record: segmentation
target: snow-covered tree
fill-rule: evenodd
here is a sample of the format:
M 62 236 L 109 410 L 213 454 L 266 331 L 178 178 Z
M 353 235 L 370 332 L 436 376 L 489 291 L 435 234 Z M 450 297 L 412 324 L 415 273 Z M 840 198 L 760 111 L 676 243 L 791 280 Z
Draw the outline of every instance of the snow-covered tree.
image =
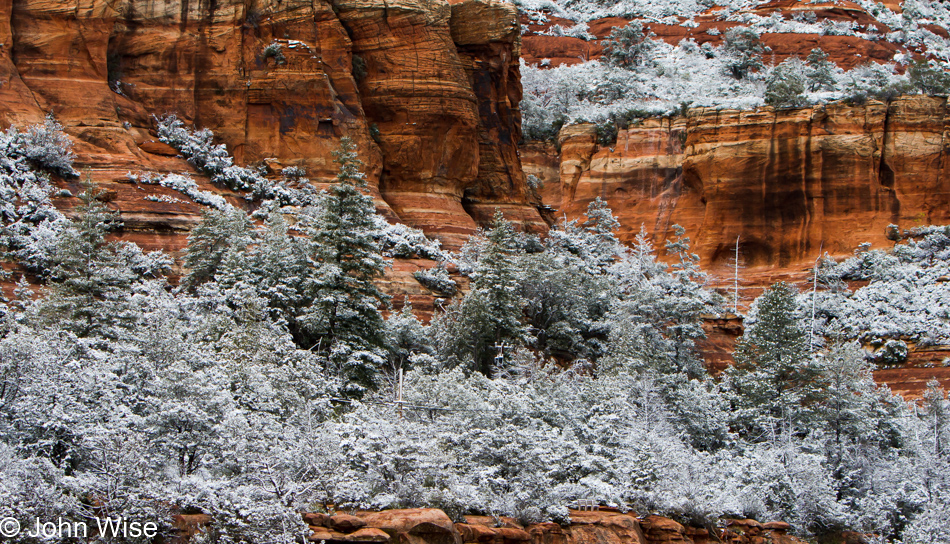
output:
M 765 51 L 765 47 L 761 42 L 759 34 L 753 29 L 746 27 L 733 27 L 726 31 L 724 38 L 724 53 L 727 57 L 726 66 L 730 74 L 736 79 L 745 79 L 752 73 L 765 67 L 760 57 Z
M 798 107 L 805 104 L 806 78 L 804 65 L 798 58 L 790 58 L 772 69 L 766 81 L 765 104 L 777 107 Z
M 626 68 L 635 68 L 644 65 L 649 58 L 650 52 L 654 45 L 651 38 L 654 34 L 650 32 L 645 32 L 642 22 L 635 20 L 622 27 L 614 27 L 608 39 L 603 42 L 604 54 L 602 58 L 609 64 Z
M 375 238 L 375 208 L 372 197 L 363 193 L 366 181 L 354 142 L 344 137 L 339 151 L 335 152 L 335 160 L 340 167 L 335 184 L 324 198 L 316 215 L 306 219 L 305 228 L 314 246 L 313 259 L 318 270 L 315 276 L 305 281 L 304 291 L 312 303 L 299 319 L 309 337 L 307 346 L 327 355 L 340 372 L 359 387 L 374 387 L 377 373 L 384 359 L 384 323 L 378 307 L 390 300 L 374 281 L 383 275 L 387 263 L 381 254 L 379 244 Z
M 837 82 L 835 76 L 836 67 L 834 63 L 828 60 L 828 54 L 819 48 L 814 48 L 806 58 L 805 74 L 809 90 L 814 91 L 830 90 L 834 88 Z
M 223 210 L 208 209 L 203 213 L 201 223 L 191 230 L 188 239 L 188 245 L 185 251 L 184 265 L 188 270 L 181 283 L 184 287 L 191 288 L 214 278 L 229 251 L 243 250 L 251 243 L 251 223 L 245 212 L 236 208 Z
M 456 364 L 471 365 L 472 369 L 490 377 L 495 365 L 504 361 L 503 345 L 514 346 L 526 343 L 530 335 L 524 321 L 524 300 L 518 290 L 519 263 L 521 251 L 517 236 L 512 225 L 500 212 L 496 212 L 492 228 L 488 233 L 486 242 L 472 276 L 472 291 L 460 301 L 455 303 L 436 323 L 437 335 L 443 357 L 454 360 Z M 500 352 L 503 358 L 495 361 Z
M 117 213 L 110 210 L 97 199 L 97 191 L 91 187 L 80 196 L 82 204 L 76 208 L 79 217 L 60 233 L 50 256 L 49 284 L 50 293 L 41 306 L 41 314 L 81 337 L 91 335 L 115 337 L 119 334 L 117 328 L 133 326 L 137 318 L 131 306 L 132 287 L 136 281 L 146 276 L 159 276 L 170 263 L 167 258 L 155 255 L 143 255 L 140 249 L 132 243 L 106 242 L 106 234 L 121 224 Z
M 777 434 L 801 432 L 803 409 L 813 398 L 818 370 L 809 351 L 807 336 L 797 317 L 798 311 L 795 288 L 781 281 L 770 287 L 753 304 L 744 334 L 737 343 L 735 351 L 735 365 L 726 370 L 735 411 L 735 425 L 751 440 L 772 440 Z

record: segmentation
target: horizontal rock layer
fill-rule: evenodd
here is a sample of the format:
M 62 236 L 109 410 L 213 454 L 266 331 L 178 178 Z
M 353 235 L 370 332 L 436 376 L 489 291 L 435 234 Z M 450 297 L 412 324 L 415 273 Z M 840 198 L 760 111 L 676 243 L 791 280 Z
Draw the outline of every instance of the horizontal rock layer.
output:
M 704 528 L 684 526 L 670 519 L 654 515 L 643 518 L 610 510 L 600 511 L 570 511 L 570 524 L 540 523 L 525 526 L 510 518 L 495 518 L 487 516 L 465 516 L 464 522 L 453 524 L 442 510 L 428 509 L 408 509 L 356 514 L 367 526 L 349 534 L 334 533 L 326 528 L 335 516 L 314 526 L 312 514 L 304 514 L 313 532 L 312 541 L 343 542 L 398 542 L 416 544 L 657 544 L 671 542 L 691 544 L 726 541 L 736 544 L 801 544 L 801 540 L 787 535 L 788 523 L 772 522 L 763 525 L 753 520 L 730 520 L 727 528 L 720 530 L 721 534 L 712 535 Z

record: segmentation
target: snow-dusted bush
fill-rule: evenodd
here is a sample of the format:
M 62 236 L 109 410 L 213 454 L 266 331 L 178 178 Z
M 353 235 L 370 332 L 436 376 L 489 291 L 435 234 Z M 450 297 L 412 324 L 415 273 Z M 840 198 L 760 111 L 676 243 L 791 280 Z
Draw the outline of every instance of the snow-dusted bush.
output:
M 945 95 L 950 94 L 950 74 L 947 73 L 947 67 L 936 63 L 924 61 L 916 61 L 911 64 L 908 70 L 909 83 L 923 93 L 931 96 L 938 95 Z
M 307 206 L 316 204 L 316 193 L 304 176 L 305 172 L 295 166 L 285 177 L 286 181 L 273 181 L 263 175 L 263 170 L 237 166 L 228 152 L 225 145 L 213 143 L 214 133 L 208 129 L 192 130 L 185 127 L 183 122 L 173 115 L 168 115 L 156 120 L 158 136 L 161 141 L 177 149 L 194 166 L 211 177 L 211 182 L 233 190 L 247 192 L 245 199 L 255 199 L 264 201 L 262 208 L 266 210 L 274 206 Z M 186 182 L 176 179 L 169 182 L 182 187 Z M 206 197 L 199 196 L 203 200 L 210 200 Z
M 268 59 L 273 58 L 276 64 L 281 65 L 286 64 L 286 58 L 283 53 L 281 42 L 274 41 L 267 45 L 262 52 L 262 57 L 265 62 Z
M 887 102 L 908 90 L 906 77 L 895 75 L 894 65 L 882 65 L 871 62 L 860 65 L 847 72 L 844 79 L 843 89 L 851 103 L 862 104 L 870 98 Z
M 816 292 L 817 328 L 828 334 L 842 334 L 855 338 L 859 336 L 874 348 L 885 346 L 888 340 L 908 339 L 925 344 L 940 344 L 950 341 L 950 303 L 943 278 L 950 274 L 950 232 L 947 227 L 930 226 L 904 231 L 905 240 L 889 251 L 859 248 L 855 256 L 839 263 L 826 258 L 819 271 L 819 281 L 832 289 Z M 866 285 L 851 292 L 845 286 L 846 281 L 868 281 Z M 901 354 L 900 346 L 892 345 L 890 361 Z M 810 308 L 812 294 L 806 292 L 803 297 Z
M 798 58 L 791 58 L 771 70 L 766 81 L 765 104 L 777 107 L 798 107 L 804 105 L 805 101 L 806 83 L 805 66 Z
M 627 68 L 638 67 L 648 62 L 655 43 L 652 39 L 653 33 L 645 33 L 642 23 L 638 21 L 633 21 L 622 27 L 615 27 L 608 38 L 602 44 L 604 49 L 602 60 L 611 65 Z
M 212 177 L 212 181 L 230 189 L 246 191 L 251 189 L 263 178 L 258 171 L 235 166 L 224 144 L 213 144 L 214 135 L 209 129 L 191 130 L 185 127 L 183 122 L 173 115 L 167 115 L 157 120 L 157 133 L 160 140 L 178 150 L 194 166 Z
M 42 165 L 43 157 L 52 160 L 52 164 L 60 168 L 68 168 L 72 173 L 71 156 L 68 146 L 63 148 L 55 147 L 55 142 L 68 142 L 65 136 L 56 129 L 55 121 L 48 117 L 45 124 L 30 127 L 25 134 L 12 127 L 0 134 L 0 228 L 0 246 L 19 262 L 33 272 L 42 273 L 46 265 L 54 237 L 65 227 L 66 219 L 52 204 L 50 199 L 54 188 L 47 175 L 33 168 Z
M 724 38 L 723 53 L 727 60 L 726 67 L 731 75 L 736 79 L 743 79 L 749 76 L 752 72 L 757 71 L 764 67 L 760 56 L 766 50 L 760 39 L 759 33 L 747 27 L 733 27 L 726 31 Z
M 425 287 L 441 295 L 448 296 L 454 296 L 458 288 L 456 283 L 449 275 L 444 266 L 440 265 L 432 269 L 421 270 L 413 273 L 413 277 L 421 284 Z
M 420 229 L 416 229 L 400 223 L 391 224 L 380 215 L 376 215 L 374 219 L 377 231 L 375 237 L 379 240 L 383 254 L 389 257 L 402 258 L 425 258 L 440 261 L 445 259 L 445 254 L 441 249 L 441 242 L 436 239 L 429 239 Z
M 47 115 L 43 124 L 31 125 L 26 132 L 19 135 L 18 141 L 22 154 L 38 166 L 64 178 L 78 177 L 78 173 L 72 167 L 75 156 L 72 152 L 72 143 L 68 136 L 63 132 L 63 128 L 51 114 Z
M 546 31 L 541 34 L 546 35 L 564 37 L 573 37 L 588 41 L 596 39 L 596 37 L 588 31 L 588 25 L 585 23 L 579 23 L 565 28 L 558 24 L 553 25 Z
M 168 174 L 164 176 L 159 175 L 135 174 L 129 172 L 126 177 L 134 183 L 155 184 L 172 189 L 181 193 L 197 203 L 205 205 L 221 210 L 231 207 L 222 196 L 207 191 L 203 191 L 199 189 L 196 182 L 189 175 L 175 174 Z

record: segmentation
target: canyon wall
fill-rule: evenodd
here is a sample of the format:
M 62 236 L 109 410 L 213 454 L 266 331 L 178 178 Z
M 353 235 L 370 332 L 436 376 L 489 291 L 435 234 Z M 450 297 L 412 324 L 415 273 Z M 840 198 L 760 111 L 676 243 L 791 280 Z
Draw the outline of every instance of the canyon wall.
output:
M 607 201 L 621 221 L 621 237 L 630 242 L 642 225 L 658 244 L 670 236 L 675 223 L 685 227 L 705 267 L 728 277 L 738 237 L 740 261 L 750 275 L 773 281 L 808 268 L 821 251 L 844 257 L 865 241 L 879 247 L 890 245 L 884 230 L 891 222 L 904 228 L 950 222 L 950 167 L 947 99 L 908 95 L 886 104 L 875 101 L 857 107 L 839 103 L 796 109 L 761 108 L 751 111 L 693 109 L 686 116 L 645 120 L 620 132 L 615 143 L 598 145 L 593 125 L 574 125 L 562 129 L 556 145 L 535 142 L 526 146 L 523 156 L 525 171 L 543 180 L 542 199 L 558 213 L 576 218 L 597 197 Z
M 522 148 L 525 171 L 543 180 L 542 199 L 557 216 L 580 217 L 594 198 L 603 198 L 621 221 L 620 238 L 631 242 L 643 225 L 658 248 L 672 235 L 672 224 L 684 226 L 704 269 L 710 271 L 712 284 L 731 292 L 736 240 L 739 247 L 739 289 L 743 308 L 769 284 L 779 281 L 805 283 L 816 258 L 825 251 L 839 258 L 849 256 L 858 245 L 869 241 L 874 247 L 890 247 L 885 230 L 892 222 L 905 229 L 925 225 L 950 223 L 950 136 L 947 99 L 909 95 L 885 104 L 876 101 L 858 107 L 839 103 L 800 109 L 739 111 L 691 110 L 686 116 L 647 120 L 620 132 L 616 142 L 599 146 L 594 125 L 576 125 L 562 128 L 557 144 L 535 142 Z M 919 397 L 931 376 L 950 384 L 950 368 L 941 366 L 950 352 L 947 345 L 912 350 L 906 367 L 875 371 L 876 378 L 907 397 Z M 732 348 L 742 329 L 741 320 L 713 318 L 706 322 L 707 339 L 699 345 L 711 369 L 717 372 L 732 362 Z
M 515 6 L 482 0 L 461 0 L 452 5 L 442 0 L 117 0 L 3 0 L 0 4 L 0 116 L 3 125 L 36 123 L 51 111 L 75 140 L 78 162 L 101 187 L 112 192 L 129 230 L 141 232 L 138 241 L 169 249 L 181 247 L 180 233 L 197 219 L 198 208 L 189 204 L 144 202 L 145 193 L 125 180 L 127 171 L 192 171 L 172 150 L 154 141 L 154 117 L 173 113 L 190 125 L 213 130 L 217 141 L 225 143 L 239 164 L 259 165 L 275 177 L 286 166 L 303 166 L 316 184 L 331 182 L 337 168 L 331 157 L 345 134 L 355 139 L 380 210 L 389 216 L 442 237 L 449 246 L 457 245 L 498 207 L 530 230 L 545 227 L 534 206 L 530 204 L 516 146 L 520 136 L 519 26 Z

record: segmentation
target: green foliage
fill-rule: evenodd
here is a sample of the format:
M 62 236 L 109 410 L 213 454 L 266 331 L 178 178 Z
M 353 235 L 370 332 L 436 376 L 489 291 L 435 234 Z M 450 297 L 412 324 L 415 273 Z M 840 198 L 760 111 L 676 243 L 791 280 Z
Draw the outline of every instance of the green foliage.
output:
M 518 290 L 518 272 L 519 260 L 523 254 L 512 224 L 505 219 L 501 212 L 496 212 L 492 228 L 488 233 L 485 247 L 472 276 L 472 290 L 462 301 L 454 303 L 436 322 L 441 354 L 448 360 L 454 361 L 451 366 L 464 365 L 489 377 L 495 372 L 497 346 L 503 343 L 511 346 L 524 345 L 529 339 L 528 330 L 524 323 L 523 309 L 525 302 Z
M 936 66 L 925 60 L 915 60 L 908 68 L 907 72 L 910 84 L 921 92 L 931 96 L 942 96 L 950 94 L 950 75 L 944 67 Z
M 724 52 L 726 56 L 726 66 L 732 76 L 736 79 L 745 79 L 753 72 L 760 70 L 764 67 L 760 56 L 765 52 L 765 47 L 756 31 L 747 27 L 733 27 L 726 31 L 724 38 Z
M 396 380 L 400 369 L 407 371 L 411 369 L 415 360 L 421 355 L 433 356 L 435 352 L 432 340 L 429 335 L 429 327 L 422 324 L 417 317 L 413 314 L 411 305 L 406 303 L 401 311 L 392 313 L 385 323 L 386 339 L 386 344 L 388 348 L 388 364 L 385 370 L 388 378 Z
M 600 146 L 608 146 L 616 143 L 619 131 L 628 129 L 632 125 L 638 124 L 644 119 L 655 116 L 646 110 L 635 109 L 631 109 L 621 112 L 615 112 L 609 115 L 606 120 L 598 123 L 595 128 L 597 136 L 597 141 Z
M 834 89 L 837 82 L 834 76 L 834 71 L 835 67 L 834 63 L 828 60 L 828 54 L 819 48 L 811 50 L 806 59 L 805 75 L 807 79 L 808 88 L 811 92 L 830 90 Z
M 276 64 L 281 65 L 286 64 L 286 58 L 283 53 L 283 48 L 281 43 L 274 41 L 265 47 L 262 53 L 262 57 L 265 62 L 269 59 L 273 58 Z
M 845 91 L 850 95 L 846 100 L 851 105 L 861 105 L 872 99 L 887 102 L 909 91 L 908 81 L 895 78 L 890 67 L 886 67 L 873 62 L 869 62 L 858 66 L 850 72 L 850 80 L 846 85 Z
M 617 260 L 622 248 L 614 233 L 620 224 L 605 203 L 598 198 L 589 204 L 587 214 L 588 220 L 580 226 L 574 221 L 563 221 L 548 233 L 544 251 L 523 258 L 520 291 L 526 303 L 525 313 L 534 336 L 532 347 L 548 357 L 555 357 L 566 360 L 598 360 L 606 352 L 607 330 L 604 320 L 617 284 L 609 269 Z
M 544 108 L 538 106 L 533 102 L 529 100 L 522 101 L 522 107 L 525 112 L 524 116 L 527 121 L 523 126 L 522 139 L 525 141 L 545 141 L 556 142 L 561 129 L 568 120 L 565 115 L 556 113 L 553 114 Z
M 789 59 L 772 70 L 766 82 L 765 103 L 773 107 L 786 108 L 800 107 L 806 103 L 805 88 L 806 79 L 801 61 L 797 59 Z
M 360 56 L 355 54 L 352 56 L 351 67 L 353 76 L 357 83 L 361 82 L 368 76 L 366 61 Z
M 355 142 L 344 136 L 339 151 L 334 153 L 335 161 L 340 167 L 336 180 L 315 216 L 305 222 L 307 233 L 314 246 L 313 260 L 320 273 L 305 282 L 305 292 L 313 304 L 304 311 L 301 321 L 310 343 L 317 352 L 327 354 L 337 369 L 351 382 L 362 387 L 373 387 L 384 344 L 382 318 L 378 308 L 389 301 L 389 297 L 380 290 L 374 281 L 383 276 L 387 263 L 381 255 L 379 242 L 375 239 L 375 206 L 372 198 L 362 192 L 366 185 L 365 174 L 361 172 L 362 163 L 358 158 Z
M 652 38 L 653 32 L 645 33 L 641 21 L 635 20 L 622 27 L 614 27 L 608 39 L 603 42 L 603 60 L 611 65 L 626 68 L 637 68 L 645 65 L 654 46 Z
M 168 267 L 169 261 L 165 257 L 145 256 L 135 245 L 106 241 L 106 234 L 121 225 L 118 214 L 110 210 L 96 198 L 98 193 L 90 187 L 79 196 L 82 202 L 76 210 L 79 217 L 60 233 L 49 259 L 49 295 L 41 305 L 40 314 L 49 322 L 55 322 L 80 337 L 94 335 L 117 339 L 122 328 L 129 328 L 137 323 L 131 299 L 134 284 L 143 278 L 157 276 Z
M 705 370 L 695 351 L 695 341 L 705 337 L 702 327 L 702 314 L 718 306 L 718 298 L 704 289 L 705 275 L 698 268 L 698 256 L 689 251 L 689 238 L 684 236 L 685 230 L 677 224 L 674 228 L 675 237 L 666 243 L 666 251 L 676 259 L 671 273 L 666 265 L 657 261 L 654 249 L 645 230 L 641 229 L 633 248 L 625 254 L 616 271 L 620 281 L 620 294 L 612 304 L 609 317 L 611 338 L 610 356 L 604 363 L 605 368 L 627 371 L 648 372 L 666 376 L 681 374 L 691 378 L 705 377 Z
M 422 285 L 440 295 L 450 297 L 455 295 L 458 289 L 456 282 L 450 277 L 442 262 L 437 267 L 427 270 L 421 270 L 413 273 L 413 277 Z
M 745 436 L 753 440 L 763 440 L 773 438 L 782 432 L 801 432 L 800 425 L 804 423 L 803 405 L 811 400 L 817 372 L 811 356 L 807 336 L 798 319 L 798 308 L 795 288 L 783 282 L 779 282 L 768 289 L 755 301 L 752 316 L 753 320 L 737 343 L 735 351 L 735 364 L 725 372 L 729 378 L 735 411 L 735 424 Z
M 243 250 L 250 244 L 252 235 L 252 225 L 246 213 L 236 208 L 223 210 L 210 209 L 203 212 L 202 222 L 190 232 L 185 253 L 184 265 L 188 270 L 181 282 L 183 288 L 191 289 L 214 278 L 227 255 L 232 252 Z

